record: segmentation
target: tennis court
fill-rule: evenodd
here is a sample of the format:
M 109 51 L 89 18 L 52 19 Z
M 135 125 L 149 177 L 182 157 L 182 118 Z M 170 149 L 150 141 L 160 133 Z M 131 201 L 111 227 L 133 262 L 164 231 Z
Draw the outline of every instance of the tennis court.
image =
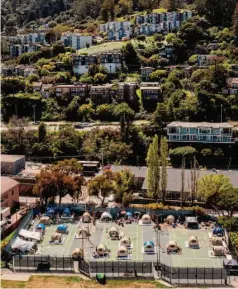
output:
M 175 254 L 177 255 L 170 255 L 164 254 L 171 258 L 172 256 L 172 263 L 174 267 L 192 267 L 205 268 L 203 267 L 210 268 L 221 268 L 223 267 L 222 263 L 225 257 L 210 257 L 209 253 L 212 249 L 209 239 L 209 231 L 201 229 L 199 230 L 194 230 L 182 229 L 178 228 L 174 229 L 170 228 L 168 231 L 169 236 L 169 240 L 177 242 L 177 245 L 183 249 L 181 255 Z M 199 249 L 190 248 L 186 246 L 186 242 L 188 241 L 190 236 L 196 236 L 198 239 L 200 247 Z
M 73 242 L 78 226 L 78 223 L 67 223 L 69 232 L 68 235 L 64 234 L 63 235 L 63 244 L 52 244 L 48 242 L 51 240 L 51 236 L 55 233 L 58 226 L 58 225 L 54 224 L 56 225 L 46 226 L 46 228 L 44 238 L 41 244 L 39 246 L 38 244 L 38 249 L 36 253 L 36 255 L 61 255 L 59 256 L 66 255 L 71 255 L 71 246 Z

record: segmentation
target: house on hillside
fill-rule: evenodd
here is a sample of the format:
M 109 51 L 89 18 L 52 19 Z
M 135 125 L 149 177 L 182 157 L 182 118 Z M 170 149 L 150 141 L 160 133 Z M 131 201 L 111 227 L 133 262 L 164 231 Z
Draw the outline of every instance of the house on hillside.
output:
M 87 97 L 88 93 L 88 85 L 86 84 L 74 84 L 70 85 L 64 84 L 60 84 L 55 86 L 55 92 L 56 96 L 60 97 L 61 96 L 66 93 L 69 94 L 70 97 L 78 96 L 82 99 L 84 99 Z
M 90 89 L 90 96 L 94 103 L 99 104 L 105 103 L 109 103 L 110 101 L 113 84 L 106 84 L 102 85 L 92 85 Z
M 161 95 L 161 88 L 158 82 L 142 82 L 140 85 L 142 99 L 153 100 L 159 100 L 159 99 Z
M 217 123 L 199 122 L 195 123 L 189 122 L 183 122 L 175 121 L 167 125 L 167 134 L 169 142 L 185 142 L 208 143 L 230 143 L 234 142 L 232 138 L 232 131 L 233 125 L 226 123 Z
M 79 75 L 83 74 L 89 71 L 88 70 L 89 65 L 96 64 L 98 63 L 97 56 L 95 55 L 75 55 L 77 54 L 73 55 L 73 70 L 74 74 Z
M 238 93 L 238 78 L 236 77 L 232 78 L 228 78 L 227 81 L 227 87 L 222 90 L 223 95 L 224 94 L 228 94 L 230 95 L 234 94 L 237 95 Z
M 100 32 L 103 32 L 107 34 L 108 40 L 121 40 L 124 38 L 130 39 L 132 34 L 132 27 L 131 22 L 127 21 L 123 21 L 121 22 L 108 22 L 104 24 L 100 24 Z
M 100 65 L 106 68 L 109 74 L 114 74 L 121 70 L 122 64 L 122 54 L 120 53 L 100 53 L 98 57 L 98 63 L 100 63 Z
M 137 84 L 135 83 L 119 82 L 121 83 L 118 83 L 117 91 L 116 92 L 116 96 L 119 101 L 131 101 L 135 99 L 136 98 L 136 94 Z
M 81 35 L 80 33 L 76 33 L 64 32 L 61 37 L 61 41 L 65 47 L 71 47 L 76 50 L 82 49 L 83 48 L 90 47 L 92 44 L 92 37 L 91 35 L 87 36 L 85 35 Z
M 144 81 L 149 81 L 149 75 L 156 69 L 152 67 L 142 67 L 140 68 L 141 72 L 141 80 Z

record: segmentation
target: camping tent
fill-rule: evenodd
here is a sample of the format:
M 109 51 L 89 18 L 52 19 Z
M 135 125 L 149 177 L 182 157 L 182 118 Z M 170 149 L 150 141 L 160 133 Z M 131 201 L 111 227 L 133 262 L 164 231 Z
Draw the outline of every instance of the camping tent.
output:
M 120 240 L 120 246 L 130 247 L 131 245 L 131 241 L 129 237 L 125 236 Z
M 110 231 L 108 232 L 111 239 L 118 239 L 119 237 L 119 232 L 117 227 L 112 227 L 108 230 Z
M 19 233 L 19 236 L 26 239 L 30 239 L 31 241 L 35 240 L 36 241 L 40 241 L 41 239 L 41 233 L 39 232 L 30 231 L 23 229 L 21 229 Z
M 153 242 L 151 241 L 146 241 L 144 244 L 144 252 L 147 253 L 151 253 L 155 252 L 155 247 Z
M 46 228 L 45 224 L 40 223 L 40 224 L 37 225 L 35 231 L 38 232 L 44 233 Z
M 227 259 L 226 258 L 223 262 L 224 267 L 226 267 L 228 269 L 233 269 L 238 270 L 238 261 L 234 259 L 229 260 Z
M 53 233 L 51 237 L 51 242 L 57 242 L 61 243 L 62 241 L 62 234 L 60 233 Z
M 223 228 L 219 226 L 220 227 L 215 227 L 213 230 L 213 235 L 220 236 L 224 236 L 224 229 Z
M 199 225 L 198 222 L 197 217 L 186 217 L 185 220 L 185 228 L 190 229 L 199 229 Z
M 175 220 L 174 216 L 170 215 L 168 216 L 167 216 L 166 220 L 167 224 L 173 225 L 171 224 L 173 224 Z
M 199 247 L 199 245 L 198 238 L 195 236 L 190 236 L 189 239 L 188 243 L 189 247 Z
M 111 221 L 112 219 L 112 217 L 110 213 L 108 212 L 103 212 L 103 214 L 101 216 L 100 221 Z
M 178 247 L 176 242 L 174 241 L 169 241 L 169 242 L 166 247 L 167 248 L 167 252 L 177 252 L 178 251 Z
M 17 237 L 13 244 L 12 243 L 11 247 L 14 251 L 16 249 L 21 251 L 22 252 L 27 252 L 32 251 L 30 250 L 34 247 L 35 243 L 36 242 L 26 241 L 24 240 L 18 237 Z
M 126 234 L 122 231 L 120 231 L 119 234 L 119 239 L 122 239 L 125 235 Z
M 141 216 L 141 212 L 137 211 L 132 214 L 136 217 L 139 216 Z
M 79 228 L 78 234 L 79 238 L 88 238 L 90 235 L 90 233 L 89 233 L 87 228 L 85 227 L 81 227 L 83 228 Z
M 42 218 L 41 216 L 39 223 L 47 225 L 50 225 L 51 224 L 51 220 L 49 216 L 43 216 Z
M 222 246 L 223 244 L 223 238 L 221 237 L 212 237 L 211 240 L 210 239 L 212 245 L 217 246 Z
M 119 257 L 127 257 L 128 255 L 128 251 L 126 247 L 124 246 L 120 246 L 118 250 L 117 255 Z
M 126 219 L 132 219 L 133 217 L 132 213 L 131 212 L 127 212 L 125 216 Z
M 85 212 L 82 217 L 82 222 L 85 223 L 90 223 L 92 219 L 92 218 L 89 212 Z
M 54 215 L 55 211 L 53 208 L 52 208 L 47 208 L 46 212 L 46 216 L 52 217 L 50 216 Z
M 70 217 L 71 216 L 71 212 L 69 208 L 65 208 L 63 212 L 63 216 L 65 216 Z
M 142 217 L 142 224 L 150 224 L 151 222 L 151 218 L 148 214 L 144 214 Z
M 73 250 L 72 254 L 72 258 L 74 261 L 78 261 L 80 257 L 81 259 L 83 256 L 83 250 L 80 248 L 75 248 L 77 249 Z
M 68 226 L 67 225 L 61 224 L 57 226 L 56 232 L 59 233 L 64 234 L 68 234 L 68 228 L 67 230 Z
M 213 255 L 216 256 L 224 256 L 225 254 L 225 248 L 222 246 L 213 246 Z
M 103 244 L 99 244 L 96 248 L 96 250 L 99 256 L 104 256 L 107 251 L 107 249 Z

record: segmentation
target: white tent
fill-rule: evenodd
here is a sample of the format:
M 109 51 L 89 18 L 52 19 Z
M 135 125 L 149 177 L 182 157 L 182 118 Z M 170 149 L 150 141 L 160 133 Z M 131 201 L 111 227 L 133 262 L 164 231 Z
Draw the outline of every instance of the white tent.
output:
M 167 215 L 166 222 L 171 225 L 172 225 L 173 222 L 174 224 L 175 219 L 173 215 L 169 215 L 168 217 Z
M 117 255 L 119 257 L 127 257 L 128 255 L 128 251 L 126 247 L 124 246 L 120 246 L 118 250 Z
M 108 232 L 111 239 L 118 239 L 119 237 L 119 232 L 117 227 L 111 227 Z
M 19 233 L 19 237 L 20 235 L 21 237 L 33 240 L 40 241 L 41 239 L 41 234 L 40 232 L 30 231 L 23 229 L 21 229 Z
M 222 246 L 213 246 L 213 255 L 216 256 L 224 256 L 225 254 L 225 248 Z
M 96 250 L 99 256 L 104 256 L 104 255 L 107 251 L 107 249 L 103 244 L 99 244 L 96 248 Z
M 130 247 L 131 245 L 131 241 L 129 237 L 125 236 L 120 240 L 120 246 Z
M 15 241 L 11 246 L 12 249 L 17 249 L 23 252 L 28 251 L 30 251 L 33 247 L 35 244 L 35 242 L 26 241 L 18 237 L 17 237 Z
M 198 222 L 197 217 L 186 217 L 185 220 L 185 228 L 190 229 L 199 229 L 199 225 Z
M 148 214 L 144 214 L 142 217 L 142 224 L 150 224 L 151 222 L 151 218 Z
M 177 252 L 178 251 L 178 247 L 176 242 L 174 241 L 168 241 L 170 242 L 166 245 L 167 251 L 168 252 Z
M 82 222 L 85 223 L 90 223 L 92 218 L 89 212 L 85 212 L 82 217 Z
M 110 213 L 108 212 L 103 212 L 101 216 L 100 221 L 111 221 L 112 219 L 112 217 Z
M 188 243 L 189 247 L 199 247 L 199 245 L 198 238 L 195 236 L 190 236 L 189 239 Z

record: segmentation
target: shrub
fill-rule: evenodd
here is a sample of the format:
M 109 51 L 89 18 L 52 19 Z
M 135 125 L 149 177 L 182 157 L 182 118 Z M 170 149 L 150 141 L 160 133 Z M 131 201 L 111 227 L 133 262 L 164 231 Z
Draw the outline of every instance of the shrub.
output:
M 182 159 L 184 156 L 186 164 L 186 165 L 190 165 L 190 162 L 191 158 L 197 154 L 197 152 L 195 148 L 187 146 L 183 147 L 180 147 L 170 150 L 169 154 L 171 163 L 174 166 L 180 167 L 182 163 Z

